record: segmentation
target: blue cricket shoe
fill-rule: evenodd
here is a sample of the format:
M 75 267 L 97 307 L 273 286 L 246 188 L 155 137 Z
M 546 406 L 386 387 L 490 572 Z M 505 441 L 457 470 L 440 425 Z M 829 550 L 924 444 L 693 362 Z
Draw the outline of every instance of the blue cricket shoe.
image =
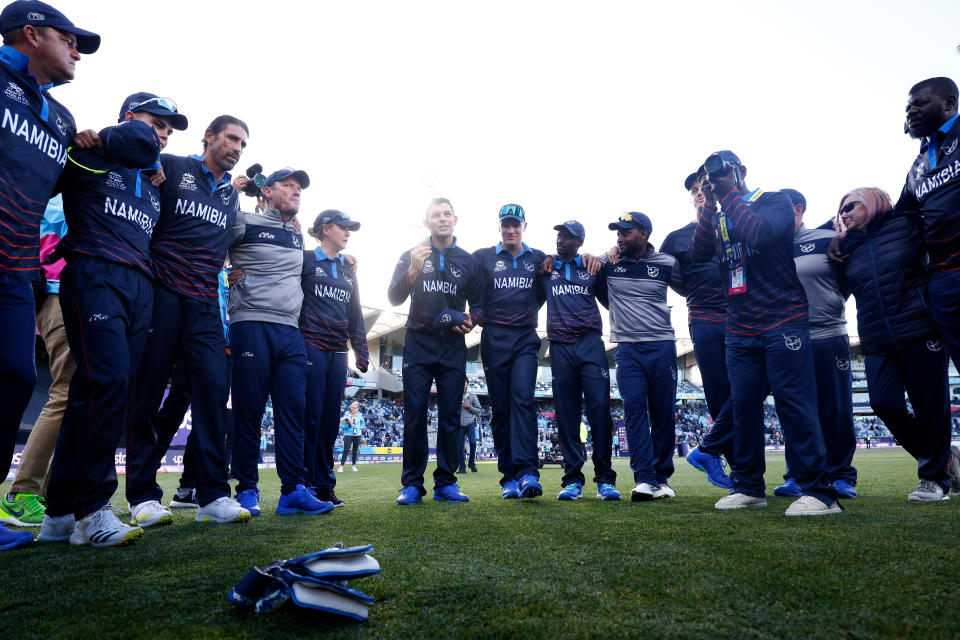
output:
M 261 508 L 259 502 L 259 489 L 248 489 L 238 493 L 236 500 L 241 506 L 249 511 L 251 516 L 261 516 Z
M 839 479 L 832 483 L 837 492 L 839 498 L 853 499 L 857 498 L 857 492 L 854 485 L 845 480 Z
M 623 499 L 620 493 L 613 484 L 607 483 L 598 483 L 597 499 L 598 498 L 603 501 L 619 501 Z
M 469 498 L 467 495 L 461 492 L 457 484 L 453 484 L 435 489 L 433 499 L 436 501 L 459 502 L 468 502 Z
M 510 479 L 502 485 L 502 490 L 501 497 L 504 499 L 517 499 L 521 496 L 519 484 L 516 480 Z
M 333 510 L 334 507 L 332 503 L 319 500 L 302 484 L 298 484 L 293 492 L 285 495 L 281 495 L 276 510 L 276 514 L 280 515 L 301 514 L 308 514 L 313 515 L 326 513 Z
M 537 478 L 531 474 L 528 474 L 523 476 L 520 480 L 519 486 L 521 495 L 524 498 L 533 498 L 543 495 L 542 487 Z
M 705 472 L 709 481 L 716 486 L 727 489 L 733 489 L 733 483 L 726 473 L 723 468 L 724 463 L 721 456 L 714 456 L 700 451 L 699 446 L 693 448 L 686 457 L 686 460 L 693 466 L 699 470 Z
M 582 490 L 582 485 L 579 483 L 570 483 L 562 488 L 557 497 L 558 500 L 567 501 L 579 500 L 583 495 Z
M 784 497 L 799 497 L 801 493 L 799 486 L 794 478 L 790 477 L 781 485 L 774 490 L 774 495 Z
M 31 545 L 34 541 L 34 536 L 29 532 L 10 530 L 4 523 L 0 523 L 0 550 L 6 550 Z
M 404 486 L 399 491 L 399 496 L 396 500 L 396 504 L 401 506 L 417 504 L 421 502 L 422 498 L 418 488 L 413 486 Z

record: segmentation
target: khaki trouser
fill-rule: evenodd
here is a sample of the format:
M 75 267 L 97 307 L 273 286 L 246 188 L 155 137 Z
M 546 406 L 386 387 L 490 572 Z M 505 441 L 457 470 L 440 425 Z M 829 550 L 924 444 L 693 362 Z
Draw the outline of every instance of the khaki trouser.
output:
M 45 495 L 52 460 L 66 404 L 70 382 L 76 367 L 68 346 L 58 295 L 48 294 L 36 316 L 37 327 L 47 350 L 52 380 L 48 393 L 49 397 L 28 437 L 10 493 L 27 493 Z

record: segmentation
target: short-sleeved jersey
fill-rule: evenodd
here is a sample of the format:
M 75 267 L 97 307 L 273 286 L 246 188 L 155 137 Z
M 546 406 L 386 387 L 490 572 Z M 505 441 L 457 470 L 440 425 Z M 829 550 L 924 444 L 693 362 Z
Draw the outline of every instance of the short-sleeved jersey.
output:
M 591 331 L 602 331 L 602 321 L 597 304 L 596 292 L 597 280 L 606 278 L 602 269 L 597 275 L 590 275 L 582 261 L 582 256 L 577 256 L 573 260 L 561 261 L 558 256 L 553 255 L 554 271 L 548 276 L 540 279 L 540 284 L 547 306 L 547 337 L 552 342 L 571 342 Z
M 323 351 L 346 351 L 348 339 L 353 346 L 358 364 L 367 363 L 369 359 L 364 322 L 360 302 L 357 275 L 345 267 L 342 256 L 330 258 L 319 249 L 304 252 L 301 282 L 303 301 L 299 325 L 307 343 Z
M 480 249 L 474 252 L 474 256 L 480 264 L 484 289 L 484 299 L 480 322 L 481 326 L 498 325 L 513 327 L 537 327 L 539 306 L 544 302 L 536 285 L 539 269 L 546 256 L 543 252 L 529 247 L 523 243 L 521 253 L 515 258 L 499 242 L 496 246 Z

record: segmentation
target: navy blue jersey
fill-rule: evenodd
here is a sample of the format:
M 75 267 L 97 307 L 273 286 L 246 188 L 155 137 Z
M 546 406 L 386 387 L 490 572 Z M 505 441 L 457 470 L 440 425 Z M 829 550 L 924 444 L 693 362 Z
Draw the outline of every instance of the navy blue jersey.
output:
M 547 335 L 550 342 L 570 342 L 591 331 L 602 331 L 602 321 L 597 304 L 596 291 L 598 280 L 606 277 L 602 270 L 596 275 L 590 275 L 582 262 L 582 256 L 578 255 L 575 259 L 564 262 L 554 255 L 554 271 L 549 276 L 540 279 L 540 286 L 547 304 Z
M 480 325 L 500 325 L 514 327 L 537 327 L 538 311 L 543 302 L 542 294 L 535 285 L 540 267 L 546 256 L 543 252 L 529 247 L 524 243 L 521 253 L 515 258 L 499 243 L 495 246 L 476 250 L 473 255 L 479 263 L 482 271 L 482 280 L 484 288 L 483 307 L 480 316 Z
M 70 112 L 48 94 L 49 85 L 39 86 L 35 78 L 27 72 L 29 57 L 8 46 L 0 46 L 0 106 L 2 110 L 0 121 L 0 270 L 29 279 L 39 279 L 39 227 L 48 201 L 54 193 L 56 184 L 66 162 L 66 150 L 76 133 L 76 125 Z
M 388 292 L 389 301 L 395 305 L 401 304 L 409 294 L 411 301 L 405 326 L 408 330 L 427 332 L 450 332 L 445 328 L 435 328 L 434 324 L 440 312 L 449 309 L 464 312 L 468 300 L 471 308 L 471 318 L 475 323 L 478 319 L 478 310 L 482 305 L 483 290 L 479 264 L 473 256 L 459 247 L 454 239 L 454 245 L 441 252 L 434 246 L 408 294 L 400 283 L 411 264 L 410 251 L 403 252 L 398 262 Z
M 213 175 L 204 165 L 201 156 L 182 157 L 165 154 L 160 156 L 166 179 L 161 188 L 161 215 L 154 230 L 151 249 L 155 277 L 158 281 L 177 293 L 213 304 L 218 304 L 218 274 L 223 266 L 239 206 L 239 195 L 230 183 L 230 173 L 225 174 L 219 182 L 214 183 Z
M 743 277 L 736 281 L 742 291 L 728 295 L 728 312 L 727 331 L 748 336 L 758 335 L 788 323 L 806 326 L 808 322 L 808 305 L 805 293 L 797 275 L 793 257 L 794 217 L 792 202 L 783 193 L 755 191 L 748 195 L 749 205 L 738 191 L 734 190 L 719 200 L 725 214 L 730 241 L 736 252 L 743 256 Z M 694 261 L 708 262 L 716 255 L 723 257 L 717 212 L 708 206 L 701 210 L 690 253 Z
M 152 277 L 150 253 L 151 236 L 161 210 L 160 193 L 143 170 L 126 167 L 106 161 L 102 149 L 72 150 L 66 168 L 60 179 L 59 187 L 63 194 L 64 211 L 68 232 L 61 245 L 64 255 L 85 255 L 132 267 Z M 134 120 L 125 125 L 129 128 L 139 126 L 145 135 L 153 135 L 153 129 Z M 109 166 L 104 170 L 93 170 L 95 166 Z
M 933 272 L 960 269 L 960 123 L 960 118 L 954 118 L 947 131 L 940 130 L 934 133 L 923 147 L 907 175 L 905 184 L 896 207 L 898 211 L 907 212 L 916 211 L 922 215 L 924 223 L 924 241 L 930 259 L 929 267 Z M 931 151 L 933 163 L 931 168 Z
M 301 285 L 303 292 L 303 303 L 299 323 L 300 328 L 307 343 L 323 351 L 346 351 L 348 339 L 352 344 L 359 366 L 369 361 L 366 333 L 359 297 L 356 275 L 345 266 L 342 257 L 331 259 L 319 249 L 304 252 Z
M 688 323 L 708 322 L 718 323 L 726 321 L 727 309 L 723 267 L 715 256 L 708 262 L 696 262 L 691 259 L 689 253 L 697 223 L 691 223 L 668 234 L 661 246 L 659 251 L 672 255 L 677 259 L 683 275 L 684 289 L 688 311 Z

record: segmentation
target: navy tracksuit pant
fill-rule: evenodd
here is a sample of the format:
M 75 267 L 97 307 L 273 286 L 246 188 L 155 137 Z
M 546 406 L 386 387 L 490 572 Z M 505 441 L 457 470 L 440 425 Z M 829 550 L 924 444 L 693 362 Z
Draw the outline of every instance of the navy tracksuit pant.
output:
M 585 477 L 582 470 L 585 460 L 585 449 L 580 439 L 581 401 L 583 396 L 593 441 L 594 482 L 615 484 L 616 475 L 611 466 L 611 458 L 613 423 L 610 411 L 609 366 L 599 331 L 592 331 L 570 342 L 551 342 L 550 348 L 555 406 L 559 437 L 564 460 L 563 486 L 573 483 L 585 484 Z
M 830 505 L 838 496 L 829 478 L 824 440 L 817 416 L 816 384 L 811 343 L 807 328 L 779 327 L 757 336 L 747 336 L 728 332 L 726 339 L 727 362 L 734 416 L 734 455 L 732 475 L 735 492 L 757 497 L 765 497 L 764 471 L 765 465 L 763 402 L 769 391 L 773 393 L 779 418 L 787 444 L 785 453 L 786 461 L 803 494 L 812 496 Z
M 498 451 L 498 468 L 502 476 L 501 485 L 510 480 L 518 480 L 527 474 L 539 478 L 539 465 L 537 412 L 534 399 L 540 344 L 540 339 L 532 327 L 508 327 L 500 325 L 486 325 L 481 335 L 481 353 L 492 411 L 491 428 L 495 447 Z
M 672 459 L 675 445 L 676 352 L 675 341 L 631 342 L 618 343 L 615 355 L 617 381 L 624 406 L 626 434 L 630 455 L 630 465 L 636 483 L 646 483 L 655 487 L 668 482 L 674 471 Z
M 230 493 L 224 456 L 224 434 L 228 388 L 228 373 L 223 330 L 217 305 L 178 294 L 158 283 L 154 288 L 153 315 L 142 366 L 138 371 L 131 394 L 134 399 L 134 418 L 127 445 L 127 500 L 132 504 L 162 499 L 162 490 L 156 482 L 157 465 L 167 447 L 159 446 L 154 421 L 163 399 L 163 393 L 176 365 L 182 364 L 187 376 L 191 406 L 193 453 L 191 465 L 195 473 L 198 504 L 204 506 Z
M 60 301 L 68 343 L 78 366 L 71 382 L 51 469 L 47 513 L 54 517 L 72 513 L 78 519 L 98 510 L 108 503 L 118 486 L 115 468 L 115 453 L 126 424 L 132 419 L 128 398 L 131 385 L 141 365 L 149 330 L 153 303 L 153 284 L 150 278 L 133 268 L 88 257 L 79 257 L 71 260 L 61 272 Z
M 713 323 L 699 322 L 689 324 L 690 335 L 694 345 L 694 353 L 701 372 L 704 393 L 709 411 L 714 422 L 710 430 L 703 438 L 699 446 L 700 450 L 710 455 L 722 455 L 730 463 L 733 456 L 733 406 L 730 400 L 730 385 L 727 372 L 725 343 L 726 335 L 726 322 Z
M 857 479 L 857 470 L 851 465 L 856 447 L 852 408 L 852 373 L 850 367 L 850 353 L 848 336 L 842 335 L 811 341 L 817 392 L 818 416 L 826 449 L 828 470 L 830 481 L 843 480 L 855 486 Z
M 32 282 L 7 272 L 0 272 L 0 343 L 0 475 L 6 477 L 11 464 L 21 419 L 28 405 L 37 381 L 34 350 L 36 330 L 36 315 Z
M 257 488 L 261 422 L 269 393 L 273 403 L 277 469 L 283 495 L 293 492 L 298 484 L 306 484 L 304 460 L 304 413 L 307 378 L 306 350 L 304 339 L 298 327 L 271 322 L 241 321 L 230 324 L 230 341 L 233 360 L 232 395 L 234 427 L 233 473 L 238 481 L 237 492 Z
M 955 366 L 960 370 L 960 270 L 944 272 L 934 272 L 930 277 L 927 290 L 931 311 L 932 319 Z
M 461 404 L 465 379 L 466 350 L 464 336 L 456 334 L 442 334 L 412 331 L 407 330 L 403 359 L 403 389 L 404 393 L 403 414 L 403 457 L 402 486 L 414 486 L 424 496 L 424 476 L 428 460 L 427 415 L 430 398 L 431 381 L 436 381 L 438 413 L 436 447 L 437 465 L 434 474 L 434 490 L 456 483 L 457 454 Z
M 470 467 L 475 466 L 477 441 L 476 432 L 476 423 L 475 421 L 470 424 L 465 426 L 461 425 L 458 437 L 458 463 L 459 461 L 458 471 L 464 471 L 468 462 Z M 469 457 L 466 456 L 463 448 L 465 440 L 469 445 Z
M 347 374 L 347 352 L 322 351 L 311 345 L 306 346 L 307 368 L 304 431 L 304 456 L 307 480 L 310 485 L 322 490 L 318 493 L 322 499 L 326 491 L 332 491 L 336 485 L 336 475 L 334 471 L 334 445 L 339 432 L 341 409 Z
M 865 354 L 865 365 L 871 407 L 900 443 L 918 462 L 918 478 L 937 482 L 948 492 L 947 466 L 951 454 L 950 450 L 951 436 L 947 353 L 938 337 L 917 341 L 887 356 Z M 913 414 L 908 410 L 904 397 L 905 388 L 913 409 Z

